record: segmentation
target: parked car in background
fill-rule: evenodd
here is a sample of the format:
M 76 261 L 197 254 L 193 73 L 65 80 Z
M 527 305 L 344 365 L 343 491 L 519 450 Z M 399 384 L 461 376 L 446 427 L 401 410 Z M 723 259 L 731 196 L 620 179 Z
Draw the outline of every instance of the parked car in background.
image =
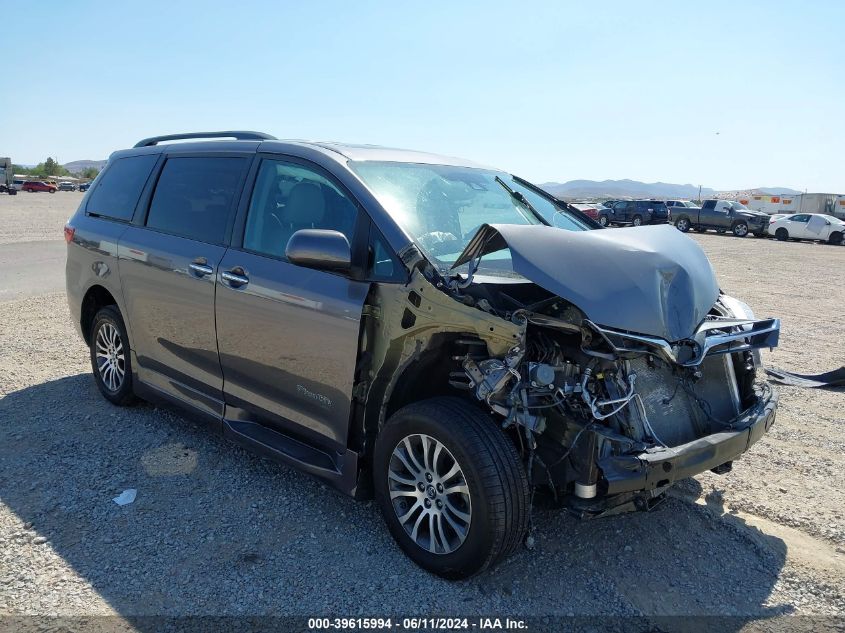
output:
M 705 200 L 701 208 L 689 208 L 675 207 L 674 225 L 682 232 L 687 232 L 692 228 L 701 232 L 711 229 L 723 234 L 729 230 L 737 237 L 744 237 L 752 232 L 755 236 L 765 236 L 769 225 L 770 218 L 767 214 L 751 210 L 738 202 L 734 201 L 710 199 Z
M 27 181 L 23 183 L 22 190 L 28 192 L 44 192 L 55 193 L 57 190 L 57 185 L 42 181 Z
M 87 182 L 79 184 L 78 189 L 80 192 L 84 192 L 88 190 L 90 188 L 91 182 Z
M 74 183 L 65 181 L 59 183 L 58 190 L 63 191 L 76 191 L 77 187 Z
M 568 205 L 580 211 L 593 220 L 599 221 L 600 213 L 600 208 L 604 208 L 599 203 L 585 203 L 575 202 L 573 203 L 568 203 Z
M 602 203 L 597 207 L 598 215 L 597 221 L 601 226 L 606 227 L 613 225 L 614 212 L 606 203 Z
M 773 426 L 778 392 L 754 388 L 760 350 L 778 345 L 779 320 L 755 318 L 749 306 L 722 293 L 702 247 L 665 225 L 606 232 L 522 178 L 453 158 L 371 146 L 281 141 L 254 131 L 157 136 L 112 154 L 101 176 L 65 227 L 67 300 L 73 320 L 89 349 L 93 377 L 105 400 L 127 406 L 135 396 L 185 407 L 226 437 L 313 474 L 357 499 L 374 495 L 392 536 L 409 557 L 429 571 L 454 580 L 478 573 L 513 554 L 529 531 L 533 486 L 548 486 L 559 503 L 584 518 L 654 508 L 674 482 L 711 470 L 722 474 Z M 199 137 L 233 137 L 238 140 L 160 144 Z
M 612 224 L 628 224 L 635 226 L 666 223 L 671 221 L 671 214 L 668 208 L 663 201 L 647 200 L 635 200 L 633 201 L 620 201 L 615 203 L 612 208 L 613 213 L 612 218 Z
M 799 240 L 808 240 L 828 242 L 832 244 L 842 244 L 845 233 L 845 222 L 833 216 L 822 214 L 808 214 L 787 215 L 772 221 L 769 225 L 769 233 L 782 242 L 790 239 Z
M 20 191 L 23 189 L 23 186 L 25 182 L 24 180 L 16 179 L 14 180 L 13 181 L 12 186 L 15 190 Z

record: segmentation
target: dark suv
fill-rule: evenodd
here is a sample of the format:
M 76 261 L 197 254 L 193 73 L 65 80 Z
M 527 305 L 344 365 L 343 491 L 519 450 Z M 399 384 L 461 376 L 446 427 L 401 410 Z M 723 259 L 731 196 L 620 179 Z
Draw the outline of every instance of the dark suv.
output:
M 672 483 L 711 468 L 721 473 L 771 427 L 777 395 L 755 384 L 758 348 L 777 345 L 778 320 L 755 320 L 748 306 L 721 293 L 702 249 L 671 226 L 604 231 L 519 177 L 452 158 L 380 147 L 280 141 L 253 131 L 154 137 L 113 155 L 65 228 L 67 292 L 72 317 L 89 347 L 95 383 L 108 401 L 125 406 L 138 397 L 177 405 L 208 422 L 212 430 L 316 476 L 358 499 L 374 494 L 394 539 L 416 563 L 446 578 L 460 578 L 481 571 L 514 551 L 528 530 L 533 487 L 544 487 L 575 514 L 586 517 L 654 507 Z M 159 144 L 198 137 L 236 139 Z
M 613 214 L 611 220 L 612 224 L 629 224 L 635 226 L 650 224 L 661 224 L 671 222 L 671 215 L 664 202 L 660 201 L 646 200 L 637 200 L 635 201 L 623 201 L 617 202 L 612 206 Z

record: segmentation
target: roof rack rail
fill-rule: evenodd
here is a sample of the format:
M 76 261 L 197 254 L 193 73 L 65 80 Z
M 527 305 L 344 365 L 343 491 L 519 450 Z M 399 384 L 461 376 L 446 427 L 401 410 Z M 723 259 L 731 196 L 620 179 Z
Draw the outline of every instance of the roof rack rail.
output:
M 154 146 L 164 141 L 204 138 L 232 138 L 238 140 L 278 140 L 273 136 L 265 133 L 249 131 L 221 131 L 217 132 L 198 132 L 166 135 L 147 138 L 140 141 L 133 146 L 136 148 Z

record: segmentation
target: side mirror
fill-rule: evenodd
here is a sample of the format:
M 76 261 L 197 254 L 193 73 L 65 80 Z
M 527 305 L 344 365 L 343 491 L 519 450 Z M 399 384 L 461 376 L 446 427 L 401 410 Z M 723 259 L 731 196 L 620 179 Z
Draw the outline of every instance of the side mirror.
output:
M 320 229 L 303 229 L 295 232 L 288 241 L 285 252 L 287 258 L 291 263 L 301 266 L 321 270 L 342 272 L 350 270 L 351 265 L 351 251 L 349 243 L 345 235 L 337 231 Z

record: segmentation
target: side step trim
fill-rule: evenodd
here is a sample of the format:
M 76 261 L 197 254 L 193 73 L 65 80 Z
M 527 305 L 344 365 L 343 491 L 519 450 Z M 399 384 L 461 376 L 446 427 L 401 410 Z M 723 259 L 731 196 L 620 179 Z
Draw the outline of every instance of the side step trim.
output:
M 355 496 L 357 484 L 358 457 L 355 452 L 348 450 L 342 454 L 331 455 L 291 437 L 273 430 L 256 422 L 223 419 L 223 434 L 230 439 L 256 452 L 285 463 L 292 465 L 298 469 L 323 479 L 335 487 L 348 494 Z

